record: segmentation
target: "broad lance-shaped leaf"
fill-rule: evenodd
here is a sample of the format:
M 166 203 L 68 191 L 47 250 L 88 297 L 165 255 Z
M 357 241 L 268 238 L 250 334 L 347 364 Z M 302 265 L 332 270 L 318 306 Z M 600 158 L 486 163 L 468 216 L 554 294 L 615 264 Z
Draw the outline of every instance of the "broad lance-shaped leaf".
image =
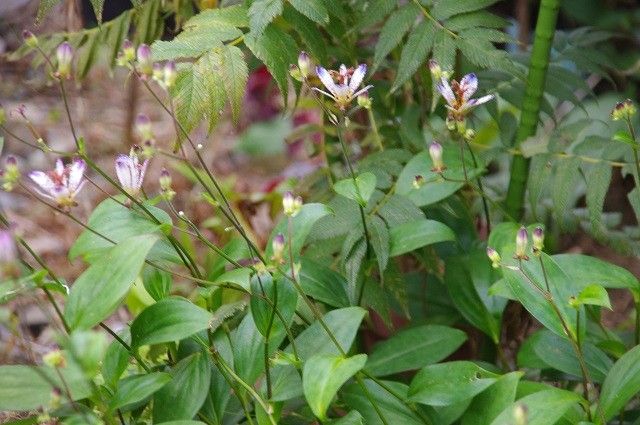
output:
M 494 383 L 498 375 L 485 370 L 474 363 L 467 361 L 456 361 L 452 362 L 426 366 L 413 378 L 409 390 L 409 400 L 433 406 L 449 406 L 470 399 Z
M 176 297 L 161 300 L 143 310 L 133 322 L 131 326 L 132 347 L 136 348 L 141 346 L 181 340 L 209 327 L 213 316 L 207 311 L 185 299 Z
M 498 378 L 496 382 L 487 389 L 477 395 L 469 406 L 462 418 L 461 425 L 483 425 L 490 424 L 500 413 L 514 402 L 516 395 L 519 382 L 524 372 L 517 371 L 506 374 Z
M 596 417 L 598 420 L 602 415 L 606 421 L 616 416 L 623 409 L 630 399 L 640 392 L 640 346 L 636 346 L 621 357 L 613 366 L 610 370 L 602 386 Z M 599 422 L 598 425 L 605 425 Z
M 211 381 L 211 372 L 210 361 L 206 353 L 196 353 L 180 361 L 171 372 L 172 380 L 155 393 L 153 404 L 153 423 L 161 423 L 173 420 L 190 420 L 197 414 L 206 399 Z
M 455 351 L 466 339 L 466 334 L 461 330 L 438 325 L 424 325 L 402 330 L 390 338 L 376 345 L 369 357 L 365 369 L 374 376 L 384 376 L 415 369 L 440 361 Z
M 351 199 L 357 202 L 362 206 L 366 206 L 367 203 L 374 191 L 376 186 L 376 176 L 370 172 L 366 172 L 359 175 L 354 179 L 350 177 L 339 181 L 334 184 L 333 188 L 335 192 L 349 199 Z
M 526 406 L 527 416 L 527 425 L 547 425 L 554 424 L 564 415 L 566 411 L 580 402 L 581 398 L 577 393 L 554 388 L 534 393 L 515 401 L 512 405 L 506 408 L 490 425 L 512 425 L 513 423 L 515 409 L 519 406 Z
M 110 315 L 118 306 L 139 274 L 148 253 L 158 240 L 158 236 L 146 234 L 132 237 L 123 241 L 104 254 L 100 259 L 95 261 L 75 282 L 70 292 L 65 309 L 65 317 L 71 329 L 89 329 Z
M 273 277 L 267 273 L 262 273 L 253 276 L 251 280 L 251 289 L 252 295 L 250 301 L 251 313 L 253 317 L 255 325 L 262 335 L 270 340 L 281 338 L 286 332 L 285 325 L 289 326 L 296 309 L 298 298 L 298 294 L 290 281 L 284 278 L 274 281 Z M 280 316 L 275 315 L 272 305 L 276 303 Z M 282 320 L 286 321 L 286 325 L 282 323 Z M 265 298 L 271 301 L 266 302 Z
M 303 386 L 304 394 L 314 414 L 322 420 L 326 420 L 326 412 L 333 398 L 341 386 L 364 366 L 367 358 L 366 354 L 361 354 L 346 358 L 339 356 L 329 356 L 325 355 L 313 356 L 305 362 L 303 373 Z
M 110 410 L 117 409 L 127 405 L 132 404 L 145 399 L 160 389 L 171 380 L 171 375 L 163 372 L 155 372 L 148 374 L 136 375 L 130 376 L 124 379 L 119 383 L 118 388 L 109 405 Z
M 390 237 L 391 249 L 390 256 L 393 257 L 407 253 L 419 248 L 439 242 L 455 240 L 455 235 L 451 229 L 444 224 L 437 221 L 424 219 L 406 223 L 390 228 Z

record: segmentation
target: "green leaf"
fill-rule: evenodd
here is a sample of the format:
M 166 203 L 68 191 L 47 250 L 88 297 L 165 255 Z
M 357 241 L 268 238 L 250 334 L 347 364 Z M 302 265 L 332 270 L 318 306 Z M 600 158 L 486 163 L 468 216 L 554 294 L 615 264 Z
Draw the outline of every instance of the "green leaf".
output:
M 596 283 L 606 288 L 624 288 L 632 290 L 636 292 L 640 291 L 640 281 L 630 272 L 623 268 L 607 262 L 601 259 L 581 254 L 558 254 L 553 256 L 554 260 L 567 275 L 572 282 L 580 288 L 583 288 L 592 283 Z
M 91 4 L 95 14 L 98 24 L 102 24 L 102 16 L 104 5 L 105 0 L 91 0 Z
M 251 312 L 256 326 L 260 333 L 266 338 L 270 340 L 277 339 L 283 337 L 286 331 L 281 319 L 286 320 L 286 326 L 289 326 L 295 312 L 298 299 L 298 295 L 295 289 L 289 281 L 285 279 L 274 281 L 273 277 L 267 273 L 254 275 L 251 280 L 251 288 L 252 296 L 250 300 Z M 271 304 L 266 301 L 263 297 L 265 297 L 277 305 L 277 309 L 282 317 L 276 316 Z
M 215 83 L 214 73 L 209 71 L 208 66 L 203 66 L 209 59 L 203 59 L 190 66 L 185 67 L 179 71 L 175 84 L 171 89 L 171 95 L 173 98 L 176 118 L 188 133 L 195 128 L 207 115 L 209 111 L 210 96 L 209 85 Z
M 387 20 L 381 30 L 379 36 L 375 49 L 374 62 L 372 72 L 379 67 L 384 59 L 401 41 L 403 37 L 415 22 L 419 9 L 414 3 L 409 3 L 394 11 Z
M 623 130 L 620 130 L 616 132 L 612 138 L 615 141 L 621 142 L 629 145 L 633 147 L 637 147 L 637 143 L 631 136 L 628 132 Z
M 483 425 L 490 424 L 500 413 L 514 402 L 519 381 L 524 373 L 519 371 L 509 373 L 498 378 L 494 384 L 484 391 L 477 395 L 469 406 L 462 418 L 461 425 Z
M 406 81 L 411 78 L 416 71 L 425 61 L 433 45 L 436 30 L 431 21 L 425 20 L 416 26 L 410 34 L 408 39 L 402 51 L 397 74 L 391 90 L 395 90 L 399 87 Z
M 136 403 L 145 399 L 153 394 L 160 389 L 171 380 L 171 375 L 163 372 L 155 372 L 148 374 L 130 376 L 122 380 L 119 384 L 116 392 L 110 402 L 109 409 L 114 410 L 130 404 Z
M 131 325 L 132 347 L 136 348 L 141 346 L 181 340 L 209 327 L 212 319 L 212 314 L 183 298 L 173 297 L 161 300 L 144 309 Z
M 608 294 L 605 288 L 596 284 L 592 284 L 594 285 L 589 285 L 584 288 L 573 301 L 577 305 L 582 305 L 586 304 L 591 305 L 595 305 L 608 308 L 608 309 L 613 310 L 610 302 Z
M 612 174 L 612 168 L 609 163 L 592 164 L 585 172 L 585 178 L 588 183 L 586 193 L 586 201 L 589 213 L 591 227 L 591 231 L 596 238 L 602 238 L 608 232 L 603 222 L 603 210 L 605 199 L 610 185 Z M 585 168 L 583 163 L 583 169 Z
M 640 392 L 640 346 L 636 346 L 619 359 L 610 370 L 602 385 L 596 418 L 603 416 L 606 421 L 616 416 L 623 409 L 630 399 Z
M 87 223 L 89 227 L 117 243 L 121 242 L 133 235 L 137 235 L 153 233 L 159 233 L 159 226 L 135 207 L 127 208 L 112 199 L 106 199 L 94 209 Z M 73 259 L 81 255 L 87 261 L 91 262 L 102 257 L 115 246 L 110 242 L 88 230 L 84 230 L 72 246 L 69 252 L 69 258 Z M 156 243 L 149 253 L 149 260 L 166 260 L 181 264 L 180 258 L 167 240 L 163 238 Z M 144 205 L 162 225 L 171 225 L 172 221 L 170 217 L 165 211 L 150 205 Z
M 158 240 L 156 235 L 143 234 L 126 239 L 104 254 L 104 256 L 94 262 L 75 282 L 70 292 L 65 310 L 65 317 L 71 329 L 88 329 L 94 326 L 107 317 L 118 307 L 131 286 L 138 276 L 148 253 Z
M 92 392 L 91 387 L 84 377 L 79 367 L 72 363 L 68 363 L 66 367 L 59 370 L 65 380 L 63 384 L 56 370 L 48 367 L 19 365 L 0 365 L 0 411 L 24 411 L 35 410 L 49 405 L 53 388 L 69 388 L 72 400 L 78 400 L 90 396 Z
M 395 8 L 397 3 L 395 1 L 383 0 L 371 0 L 366 2 L 361 3 L 364 7 L 360 10 L 360 14 L 357 25 L 359 29 L 364 29 L 381 21 Z
M 260 36 L 252 32 L 246 35 L 245 40 L 246 46 L 251 50 L 254 55 L 264 63 L 276 82 L 281 92 L 286 104 L 288 93 L 288 87 L 289 65 L 297 63 L 298 49 L 297 43 L 291 36 L 274 25 L 269 25 Z
M 324 322 L 344 351 L 348 353 L 354 340 L 361 322 L 366 312 L 362 307 L 348 307 L 331 311 L 323 317 Z M 295 338 L 295 343 L 299 357 L 303 362 L 315 355 L 328 355 L 339 356 L 341 353 L 320 323 L 316 321 Z M 302 395 L 302 388 L 299 381 L 299 376 L 294 367 L 287 364 L 287 366 L 279 366 L 273 369 L 273 401 L 284 401 Z M 288 346 L 285 350 L 286 353 L 292 353 L 292 347 Z
M 237 125 L 240 115 L 241 106 L 244 98 L 246 85 L 248 78 L 248 69 L 245 61 L 243 52 L 236 46 L 225 45 L 219 49 L 215 50 L 210 59 L 210 63 L 215 64 L 214 70 L 220 73 L 221 79 L 227 98 L 231 105 L 233 120 Z
M 568 374 L 578 377 L 582 376 L 582 372 L 572 344 L 566 339 L 558 336 L 547 330 L 543 329 L 530 336 L 521 347 L 518 356 L 518 365 L 526 367 L 553 368 Z M 607 355 L 591 343 L 583 340 L 582 344 L 583 358 L 592 379 L 599 384 L 603 381 L 613 364 Z M 536 364 L 531 364 L 532 359 Z M 543 364 L 539 364 L 540 360 Z
M 580 402 L 581 398 L 578 394 L 568 391 L 557 389 L 550 389 L 531 394 L 518 400 L 504 410 L 490 425 L 513 425 L 514 415 L 515 409 L 519 406 L 525 406 L 527 413 L 527 425 L 553 425 L 563 416 L 568 409 Z
M 326 412 L 333 398 L 339 389 L 343 384 L 363 367 L 367 359 L 366 354 L 361 354 L 346 358 L 339 356 L 316 355 L 312 357 L 305 362 L 303 373 L 303 391 L 311 409 L 316 416 L 322 420 L 326 420 Z
M 178 421 L 173 421 L 163 422 L 157 425 L 206 425 L 205 423 L 200 421 L 186 420 L 176 420 Z
M 129 351 L 118 341 L 114 340 L 107 349 L 102 364 L 102 375 L 105 381 L 105 383 L 113 388 L 117 388 L 117 383 L 123 373 L 127 369 L 130 355 Z M 130 343 L 129 328 L 126 328 L 118 334 L 125 342 Z
M 375 215 L 367 220 L 371 245 L 375 253 L 378 265 L 378 269 L 381 276 L 383 274 L 388 264 L 390 249 L 390 240 L 389 231 L 385 222 L 379 216 Z
M 464 173 L 459 148 L 452 144 L 443 144 L 443 160 L 447 168 L 444 172 L 445 177 L 456 182 L 443 180 L 438 174 L 432 171 L 433 164 L 427 150 L 421 152 L 413 157 L 406 165 L 398 177 L 396 192 L 401 195 L 406 195 L 418 206 L 423 207 L 440 201 L 448 197 L 460 189 L 464 184 L 458 181 L 464 181 Z M 468 177 L 472 179 L 481 174 L 482 169 L 474 169 L 472 159 L 465 154 L 465 163 Z M 416 175 L 424 176 L 425 184 L 419 189 L 414 189 L 413 183 Z M 422 144 L 422 139 L 415 143 Z
M 283 0 L 255 0 L 251 5 L 248 12 L 250 23 L 251 32 L 258 36 L 262 33 L 270 22 L 282 13 L 283 9 Z
M 329 422 L 332 425 L 364 425 L 364 420 L 361 414 L 357 411 L 353 410 L 348 413 L 348 414 L 337 420 Z
M 502 268 L 503 274 L 512 292 L 520 303 L 538 320 L 548 329 L 560 336 L 566 337 L 564 328 L 555 310 L 539 291 L 546 289 L 545 276 L 537 258 L 532 260 L 522 262 L 524 272 L 506 267 Z M 543 253 L 539 256 L 544 263 L 547 281 L 557 308 L 573 336 L 575 337 L 577 330 L 576 313 L 574 309 L 570 307 L 568 302 L 571 297 L 577 295 L 574 291 L 575 287 L 569 278 L 551 257 Z M 583 330 L 585 326 L 580 326 Z
M 173 379 L 155 394 L 153 404 L 153 423 L 160 423 L 173 420 L 191 420 L 200 409 L 206 399 L 211 381 L 211 371 L 209 359 L 204 353 L 196 353 L 180 361 L 171 372 Z
M 407 253 L 419 248 L 439 242 L 455 240 L 455 235 L 451 229 L 442 223 L 432 220 L 425 219 L 411 222 L 392 227 L 390 230 L 391 250 L 390 256 L 393 257 Z
M 374 376 L 383 376 L 420 368 L 427 365 L 435 363 L 445 358 L 458 349 L 467 338 L 464 332 L 453 328 L 437 325 L 423 325 L 403 330 L 387 340 L 376 345 L 370 355 L 365 369 Z
M 483 369 L 474 363 L 467 361 L 456 361 L 447 363 L 426 366 L 413 378 L 409 390 L 409 400 L 433 406 L 446 406 L 458 403 L 471 398 L 480 393 L 496 381 L 497 375 Z
M 247 314 L 236 329 L 232 334 L 231 341 L 233 353 L 233 364 L 236 372 L 244 381 L 252 383 L 256 380 L 264 370 L 264 353 L 265 343 L 263 335 L 259 331 L 251 314 Z M 278 348 L 284 337 L 276 339 L 274 335 L 269 343 L 269 355 L 273 354 Z
M 317 23 L 321 25 L 326 25 L 329 21 L 329 15 L 327 10 L 322 0 L 289 0 L 289 3 L 297 10 L 308 18 Z
M 292 241 L 286 240 L 287 244 L 291 243 L 294 260 L 298 257 L 304 245 L 306 239 L 314 224 L 321 218 L 333 212 L 326 205 L 318 203 L 312 203 L 310 204 L 304 204 L 298 214 L 292 218 Z M 288 217 L 284 217 L 276 226 L 273 230 L 270 237 L 270 242 L 278 234 L 283 234 L 288 240 Z M 270 258 L 273 254 L 272 244 L 268 242 L 265 252 L 265 257 Z M 285 264 L 290 264 L 288 248 L 284 253 Z
M 464 0 L 448 1 L 444 0 L 435 2 L 432 12 L 437 20 L 444 20 L 454 15 L 487 8 L 500 0 Z
M 364 393 L 360 386 L 355 383 L 345 386 L 341 392 L 341 397 L 346 403 L 350 407 L 358 411 L 363 415 L 365 424 L 370 425 L 383 425 L 383 424 L 372 405 L 373 402 L 379 408 L 388 424 L 407 425 L 424 425 L 424 421 L 419 418 L 401 401 L 391 395 L 378 384 L 370 380 L 364 380 L 368 395 Z M 396 394 L 400 396 L 403 400 L 407 398 L 408 387 L 401 383 L 389 381 L 382 381 L 382 384 L 389 388 Z
M 347 283 L 345 278 L 340 274 L 321 264 L 305 258 L 302 258 L 299 274 L 300 283 L 305 293 L 315 299 L 337 308 L 345 307 L 349 306 L 349 300 L 346 291 Z
M 376 182 L 376 176 L 370 172 L 366 172 L 359 175 L 354 179 L 350 177 L 339 181 L 334 184 L 333 188 L 335 192 L 349 199 L 351 199 L 357 202 L 364 207 L 375 190 Z

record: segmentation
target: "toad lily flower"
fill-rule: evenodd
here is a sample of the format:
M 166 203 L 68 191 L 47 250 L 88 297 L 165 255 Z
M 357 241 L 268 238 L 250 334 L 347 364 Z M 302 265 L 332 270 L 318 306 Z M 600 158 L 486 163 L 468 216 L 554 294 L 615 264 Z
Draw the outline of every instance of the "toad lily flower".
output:
M 471 99 L 471 96 L 477 91 L 478 85 L 476 74 L 472 73 L 464 76 L 460 81 L 452 80 L 451 85 L 446 78 L 442 77 L 436 86 L 439 93 L 443 96 L 447 103 L 446 107 L 449 111 L 450 118 L 459 121 L 463 121 L 466 116 L 472 109 L 493 99 L 495 95 L 486 95 L 476 99 Z
M 67 209 L 76 205 L 75 198 L 80 191 L 84 183 L 83 179 L 83 175 L 86 169 L 86 164 L 83 160 L 76 158 L 70 164 L 64 165 L 61 159 L 58 159 L 54 170 L 49 172 L 37 171 L 30 172 L 29 176 L 39 187 L 37 191 L 43 196 L 54 201 L 60 208 Z
M 358 89 L 362 83 L 367 70 L 366 64 L 361 64 L 354 70 L 351 68 L 348 69 L 345 65 L 341 65 L 339 71 L 328 71 L 324 68 L 320 66 L 316 66 L 316 73 L 328 92 L 317 88 L 315 90 L 333 99 L 340 110 L 344 111 L 351 103 L 358 96 L 365 93 L 373 86 L 369 85 L 359 90 Z
M 118 155 L 115 161 L 115 167 L 117 176 L 123 189 L 130 195 L 135 197 L 135 196 L 139 195 L 147 168 L 148 160 L 146 160 L 141 163 L 135 149 L 132 149 L 129 155 Z

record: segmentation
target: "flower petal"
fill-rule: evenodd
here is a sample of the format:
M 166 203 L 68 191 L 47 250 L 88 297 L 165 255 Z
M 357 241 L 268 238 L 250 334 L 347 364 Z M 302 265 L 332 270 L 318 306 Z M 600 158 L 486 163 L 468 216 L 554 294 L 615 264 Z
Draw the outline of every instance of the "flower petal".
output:
M 478 81 L 477 77 L 475 73 L 471 73 L 464 76 L 460 81 L 460 89 L 461 87 L 463 101 L 468 101 L 471 97 L 477 90 L 478 86 Z
M 332 95 L 337 89 L 336 85 L 328 71 L 324 68 L 320 66 L 316 66 L 316 73 L 319 78 L 323 84 L 328 90 Z
M 367 92 L 369 89 L 373 88 L 373 85 L 369 85 L 365 87 L 358 91 L 353 94 L 353 97 L 356 97 L 362 94 Z
M 60 158 L 56 160 L 55 169 L 55 173 L 60 176 L 64 175 L 65 167 L 63 162 Z
M 444 98 L 449 105 L 455 105 L 456 99 L 454 94 L 449 83 L 445 78 L 441 78 L 441 79 L 436 85 L 436 87 L 439 92 Z
M 150 160 L 145 160 L 142 164 L 139 169 L 137 188 L 140 189 L 142 186 L 146 172 L 149 161 Z
M 122 187 L 126 190 L 132 188 L 134 181 L 133 176 L 131 171 L 133 166 L 132 162 L 130 157 L 126 155 L 121 154 L 116 157 L 115 163 L 115 168 L 118 179 Z
M 330 93 L 324 91 L 318 88 L 314 87 L 312 87 L 312 91 L 313 90 L 326 96 L 332 98 L 330 99 L 336 100 L 334 95 Z
M 357 67 L 352 76 L 349 82 L 349 87 L 352 92 L 355 92 L 361 84 L 366 74 L 367 68 L 367 64 L 362 64 Z
M 84 173 L 86 169 L 86 164 L 84 160 L 77 158 L 76 157 L 70 165 L 68 181 L 68 185 L 69 189 L 73 192 L 77 190 L 81 183 L 83 178 Z
M 54 182 L 48 174 L 42 171 L 33 171 L 28 174 L 32 181 L 34 181 L 40 188 L 39 192 L 44 195 L 50 196 L 56 186 Z

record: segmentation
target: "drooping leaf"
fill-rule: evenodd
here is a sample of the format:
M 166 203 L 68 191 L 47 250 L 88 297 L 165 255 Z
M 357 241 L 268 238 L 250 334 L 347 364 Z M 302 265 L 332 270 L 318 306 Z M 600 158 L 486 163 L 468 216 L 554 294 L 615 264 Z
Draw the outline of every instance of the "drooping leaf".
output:
M 471 398 L 478 394 L 491 385 L 496 381 L 497 375 L 483 369 L 474 363 L 467 361 L 456 361 L 446 363 L 431 365 L 422 368 L 412 380 L 409 390 L 409 400 L 435 406 L 446 406 L 455 404 Z
M 365 369 L 374 376 L 384 376 L 415 369 L 438 362 L 453 353 L 466 339 L 465 333 L 460 330 L 438 325 L 422 325 L 401 331 L 387 340 L 376 345 L 369 357 Z
M 65 317 L 71 329 L 88 329 L 94 326 L 111 314 L 118 306 L 139 274 L 148 253 L 158 240 L 158 235 L 143 234 L 139 236 L 134 236 L 123 241 L 104 254 L 104 256 L 94 262 L 75 282 L 70 292 L 65 309 Z
M 141 346 L 181 340 L 209 327 L 212 319 L 212 314 L 182 297 L 170 297 L 159 301 L 143 310 L 131 325 L 132 347 L 136 348 Z
M 314 414 L 322 420 L 326 420 L 326 411 L 336 393 L 343 384 L 363 367 L 367 359 L 366 354 L 361 354 L 346 358 L 341 356 L 316 355 L 310 358 L 305 362 L 303 373 L 303 386 L 304 394 Z

